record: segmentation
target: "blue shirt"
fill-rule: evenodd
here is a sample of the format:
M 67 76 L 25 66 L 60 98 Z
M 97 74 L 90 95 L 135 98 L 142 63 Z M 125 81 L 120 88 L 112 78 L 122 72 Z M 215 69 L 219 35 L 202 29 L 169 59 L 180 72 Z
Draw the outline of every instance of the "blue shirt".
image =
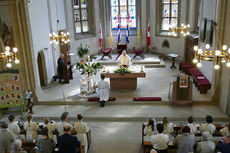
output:
M 217 146 L 217 150 L 218 149 L 223 153 L 230 153 L 230 143 L 226 144 L 225 144 L 221 141 L 220 140 Z

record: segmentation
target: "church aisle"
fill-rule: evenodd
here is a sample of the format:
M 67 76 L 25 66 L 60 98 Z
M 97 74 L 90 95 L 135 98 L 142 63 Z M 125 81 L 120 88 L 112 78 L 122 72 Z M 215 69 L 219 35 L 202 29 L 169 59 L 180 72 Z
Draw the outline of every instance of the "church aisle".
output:
M 172 106 L 168 104 L 164 105 L 136 105 L 112 105 L 108 104 L 102 108 L 95 103 L 91 105 L 66 105 L 66 111 L 69 112 L 69 117 L 72 121 L 72 119 L 76 119 L 76 114 L 81 113 L 86 121 L 143 121 L 147 118 L 151 117 L 155 117 L 156 119 L 160 118 L 160 119 L 166 116 L 173 121 L 179 121 L 177 120 L 184 121 L 188 119 L 186 118 L 192 114 L 196 120 L 204 120 L 206 115 L 211 115 L 214 117 L 214 121 L 228 121 L 228 116 L 222 112 L 220 108 L 215 105 L 207 105 L 195 104 L 191 106 Z M 47 116 L 52 119 L 56 120 L 60 120 L 61 113 L 65 111 L 65 105 L 36 105 L 33 110 L 34 112 L 33 118 L 38 120 L 42 119 Z

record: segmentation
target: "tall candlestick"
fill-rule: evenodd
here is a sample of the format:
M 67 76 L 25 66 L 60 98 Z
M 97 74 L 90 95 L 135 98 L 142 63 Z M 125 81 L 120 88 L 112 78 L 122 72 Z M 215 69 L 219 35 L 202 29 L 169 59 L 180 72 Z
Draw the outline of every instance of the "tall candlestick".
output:
M 88 67 L 90 64 L 90 56 L 88 56 Z

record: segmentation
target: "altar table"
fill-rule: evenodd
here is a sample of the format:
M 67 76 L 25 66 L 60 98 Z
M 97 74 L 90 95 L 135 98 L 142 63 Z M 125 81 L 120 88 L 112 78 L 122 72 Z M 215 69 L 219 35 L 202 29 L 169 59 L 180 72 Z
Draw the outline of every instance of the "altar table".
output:
M 137 87 L 137 78 L 144 78 L 146 76 L 145 72 L 134 72 L 132 73 L 127 73 L 123 75 L 122 75 L 119 73 L 101 73 L 101 75 L 104 74 L 105 76 L 105 78 L 110 78 L 110 84 L 111 90 L 135 90 Z

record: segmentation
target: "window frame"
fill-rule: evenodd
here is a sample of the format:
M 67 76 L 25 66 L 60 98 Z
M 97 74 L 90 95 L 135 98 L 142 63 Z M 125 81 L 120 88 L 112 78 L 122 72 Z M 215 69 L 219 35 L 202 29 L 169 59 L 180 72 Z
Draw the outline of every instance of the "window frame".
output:
M 75 8 L 74 0 L 73 2 L 72 0 L 73 4 L 73 9 L 74 23 L 74 27 L 75 31 L 74 29 L 75 34 L 84 34 L 82 35 L 89 33 L 90 33 L 89 20 L 88 1 L 90 0 L 86 0 L 86 7 L 84 8 L 80 8 L 82 7 L 81 4 L 82 3 L 81 0 L 79 0 L 79 8 Z M 82 10 L 86 10 L 87 12 L 87 20 L 82 20 Z M 76 21 L 75 18 L 75 11 L 78 10 L 79 10 L 80 16 L 79 14 L 80 18 L 80 21 Z M 83 29 L 83 22 L 87 22 L 88 24 L 88 30 L 84 32 Z M 79 32 L 77 33 L 76 27 L 76 23 L 80 23 L 81 28 L 81 32 Z
M 180 12 L 179 14 L 180 6 L 180 0 L 178 0 L 178 1 L 177 3 L 173 3 L 172 0 L 169 0 L 169 3 L 168 4 L 163 2 L 165 0 L 161 0 L 161 32 L 167 32 L 170 30 L 163 30 L 163 20 L 166 18 L 166 19 L 168 18 L 169 20 L 169 25 L 171 25 L 172 18 L 173 19 L 177 19 L 177 27 L 179 24 L 179 20 Z M 169 17 L 165 17 L 163 16 L 164 6 L 165 5 L 169 5 Z M 177 17 L 172 17 L 172 5 L 175 5 L 173 4 L 177 4 Z
M 138 18 L 139 16 L 140 20 L 140 29 L 141 27 L 141 0 L 135 0 L 135 5 L 128 5 L 128 0 L 127 1 L 127 5 L 130 6 L 135 6 L 136 10 L 136 15 L 135 13 L 136 17 L 135 16 L 136 20 L 136 28 L 131 28 L 130 31 L 130 35 L 132 36 L 136 36 L 137 34 Z M 113 37 L 114 35 L 118 35 L 117 34 L 118 29 L 113 29 L 112 26 L 112 9 L 111 0 L 107 1 L 106 0 L 107 4 L 106 4 L 108 7 L 107 11 L 108 11 L 107 21 L 110 22 L 110 26 L 112 27 L 108 27 L 112 29 L 112 31 L 111 29 Z M 121 34 L 122 36 L 126 35 L 126 28 L 122 29 L 121 30 Z M 129 13 L 128 12 L 128 6 L 127 9 L 127 17 Z M 119 6 L 120 5 L 119 1 L 121 0 L 119 0 L 118 0 Z M 109 30 L 106 32 L 109 33 Z M 120 8 L 118 5 L 119 10 Z M 120 9 L 119 11 L 120 14 Z M 120 22 L 119 23 L 120 25 Z

